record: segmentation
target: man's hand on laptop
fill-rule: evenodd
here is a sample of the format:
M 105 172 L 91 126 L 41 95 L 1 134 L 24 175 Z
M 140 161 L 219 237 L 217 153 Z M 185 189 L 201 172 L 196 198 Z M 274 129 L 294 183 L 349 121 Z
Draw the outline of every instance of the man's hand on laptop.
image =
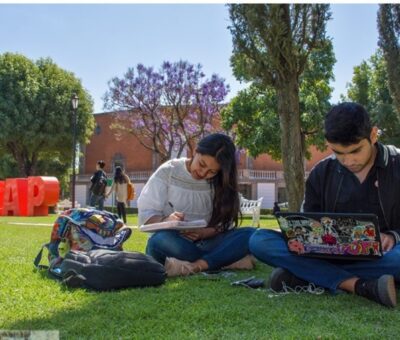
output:
M 395 241 L 393 236 L 389 234 L 382 233 L 380 234 L 381 238 L 382 246 L 384 252 L 390 251 L 394 246 L 395 245 Z

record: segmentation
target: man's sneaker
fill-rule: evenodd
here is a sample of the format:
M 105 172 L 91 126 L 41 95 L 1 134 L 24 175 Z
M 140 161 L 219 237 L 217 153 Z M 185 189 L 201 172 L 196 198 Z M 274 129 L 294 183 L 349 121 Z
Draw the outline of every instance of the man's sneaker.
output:
M 308 286 L 310 284 L 305 281 L 300 279 L 291 273 L 287 270 L 283 268 L 277 267 L 272 272 L 267 283 L 267 287 L 276 292 L 286 291 L 285 290 L 286 287 L 293 289 L 300 287 Z
M 165 261 L 165 262 L 164 266 L 168 277 L 185 276 L 189 276 L 187 275 L 193 274 L 192 266 L 190 262 L 181 260 L 175 258 L 169 257 L 167 257 Z
M 364 279 L 360 279 L 356 282 L 355 287 L 355 293 L 368 299 L 376 302 L 388 307 L 395 307 L 397 303 L 396 292 L 394 277 L 391 275 L 383 275 L 378 279 L 374 279 L 368 280 Z

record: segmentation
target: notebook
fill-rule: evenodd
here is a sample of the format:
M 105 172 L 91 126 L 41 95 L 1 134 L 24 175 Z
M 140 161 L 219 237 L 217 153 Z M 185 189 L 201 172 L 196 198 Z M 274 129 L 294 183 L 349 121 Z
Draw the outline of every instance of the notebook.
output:
M 378 220 L 377 216 L 373 214 L 324 213 L 285 213 L 281 212 L 276 214 L 279 225 L 288 247 L 289 251 L 294 254 L 301 256 L 337 259 L 362 260 L 368 260 L 377 259 L 382 256 L 382 247 L 380 239 Z
M 185 230 L 190 229 L 203 228 L 207 226 L 207 222 L 203 219 L 199 219 L 201 220 L 185 221 L 167 221 L 150 224 L 141 225 L 139 228 L 140 231 L 147 232 L 153 232 L 161 230 Z

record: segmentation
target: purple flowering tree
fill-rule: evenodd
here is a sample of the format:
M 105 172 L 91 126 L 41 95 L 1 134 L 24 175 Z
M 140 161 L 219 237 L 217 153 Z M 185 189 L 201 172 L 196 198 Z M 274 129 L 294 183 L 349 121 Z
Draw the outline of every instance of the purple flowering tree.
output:
M 129 68 L 123 78 L 114 77 L 108 84 L 109 88 L 104 97 L 104 108 L 117 111 L 116 117 L 112 126 L 117 136 L 126 133 L 134 134 L 143 146 L 159 155 L 161 162 L 170 159 L 172 154 L 179 157 L 186 148 L 192 151 L 193 143 L 206 134 L 220 130 L 219 119 L 219 112 L 222 104 L 229 90 L 228 86 L 224 84 L 224 80 L 214 73 L 210 79 L 206 79 L 200 64 L 193 65 L 185 61 L 181 61 L 174 63 L 164 62 L 158 72 L 139 63 L 136 68 Z

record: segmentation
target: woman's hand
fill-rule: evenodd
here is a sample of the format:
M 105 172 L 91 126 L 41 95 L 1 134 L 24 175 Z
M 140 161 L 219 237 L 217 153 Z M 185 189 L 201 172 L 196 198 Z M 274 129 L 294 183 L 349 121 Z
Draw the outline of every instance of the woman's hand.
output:
M 149 224 L 162 222 L 167 221 L 180 221 L 184 219 L 184 213 L 178 212 L 173 212 L 173 213 L 167 216 L 163 216 L 157 215 L 153 216 L 147 220 L 145 224 Z
M 185 216 L 184 213 L 175 211 L 171 214 L 170 215 L 163 218 L 162 221 L 183 221 Z
M 187 238 L 193 241 L 199 241 L 199 240 L 211 238 L 218 234 L 218 233 L 215 229 L 215 228 L 208 227 L 206 228 L 202 228 L 185 230 L 181 231 L 181 234 Z

